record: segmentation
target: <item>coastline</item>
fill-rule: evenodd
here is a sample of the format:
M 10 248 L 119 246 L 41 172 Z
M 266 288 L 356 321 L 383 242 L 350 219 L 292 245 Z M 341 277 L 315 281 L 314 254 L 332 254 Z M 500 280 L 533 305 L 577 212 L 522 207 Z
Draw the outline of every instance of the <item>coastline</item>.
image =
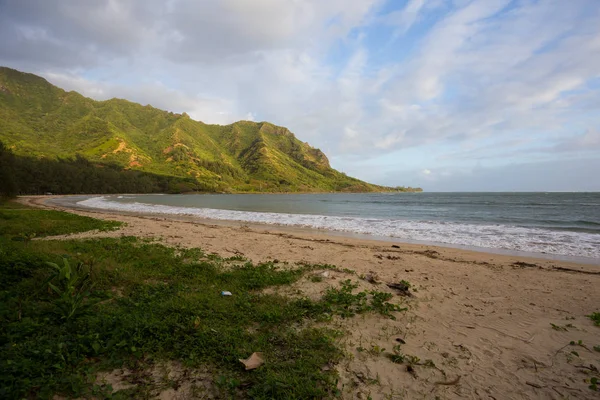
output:
M 413 247 L 418 251 L 430 248 L 439 251 L 456 250 L 460 252 L 466 252 L 486 255 L 505 256 L 512 258 L 527 258 L 533 262 L 540 261 L 550 261 L 600 266 L 600 258 L 583 257 L 546 253 L 540 253 L 498 248 L 484 247 L 405 239 L 386 236 L 381 236 L 299 226 L 207 218 L 189 215 L 181 215 L 124 211 L 98 209 L 77 205 L 78 198 L 87 198 L 95 195 L 58 195 L 56 196 L 23 196 L 23 198 L 40 199 L 39 204 L 49 207 L 55 207 L 61 210 L 75 210 L 84 212 L 113 215 L 126 215 L 144 218 L 163 218 L 167 220 L 232 227 L 250 227 L 255 230 L 264 232 L 306 235 L 352 239 L 376 245 L 399 245 Z M 45 200 L 52 200 L 50 204 Z
M 304 282 L 299 286 L 282 289 L 281 294 L 293 296 L 299 291 L 308 296 L 316 296 L 349 277 L 371 287 L 358 277 L 375 274 L 381 282 L 409 281 L 415 290 L 409 311 L 394 321 L 370 317 L 340 322 L 339 329 L 347 331 L 346 348 L 349 358 L 338 366 L 341 382 L 355 382 L 360 390 L 368 390 L 373 399 L 388 398 L 391 392 L 410 398 L 433 398 L 433 391 L 441 398 L 562 398 L 558 395 L 593 399 L 597 395 L 588 388 L 586 370 L 578 367 L 598 363 L 600 356 L 590 348 L 600 345 L 600 330 L 586 316 L 600 309 L 600 266 L 561 260 L 488 253 L 462 249 L 333 235 L 329 232 L 277 226 L 159 215 L 140 215 L 110 211 L 73 209 L 67 205 L 47 204 L 48 196 L 18 198 L 21 203 L 44 208 L 59 209 L 96 218 L 117 220 L 127 223 L 121 230 L 109 232 L 90 232 L 62 237 L 57 239 L 133 236 L 159 241 L 170 246 L 197 247 L 224 257 L 241 255 L 255 262 L 279 260 L 290 262 L 326 263 L 356 271 L 355 277 L 332 271 L 322 283 Z M 433 362 L 447 376 L 446 383 L 459 379 L 456 384 L 439 386 L 439 372 L 435 369 L 419 369 L 418 379 L 383 357 L 363 352 L 358 348 L 392 348 L 396 337 L 403 337 L 402 352 Z M 581 341 L 591 350 L 578 349 L 576 357 L 568 343 Z M 361 377 L 377 377 L 378 385 L 373 385 Z

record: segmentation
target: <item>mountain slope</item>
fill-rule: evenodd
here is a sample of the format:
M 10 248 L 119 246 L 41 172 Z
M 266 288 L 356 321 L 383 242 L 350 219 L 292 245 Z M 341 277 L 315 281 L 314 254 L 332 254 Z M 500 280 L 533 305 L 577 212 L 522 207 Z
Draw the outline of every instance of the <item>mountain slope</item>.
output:
M 177 114 L 119 99 L 96 101 L 74 92 L 67 92 L 52 85 L 43 78 L 0 66 L 0 140 L 17 155 L 52 158 L 69 158 L 80 155 L 97 164 L 115 164 L 123 167 L 162 175 L 192 178 L 211 190 L 222 191 L 376 191 L 387 189 L 352 178 L 331 168 L 327 158 L 322 152 L 300 141 L 288 129 L 265 122 L 259 123 L 244 121 L 225 126 L 205 124 L 191 119 L 187 114 Z

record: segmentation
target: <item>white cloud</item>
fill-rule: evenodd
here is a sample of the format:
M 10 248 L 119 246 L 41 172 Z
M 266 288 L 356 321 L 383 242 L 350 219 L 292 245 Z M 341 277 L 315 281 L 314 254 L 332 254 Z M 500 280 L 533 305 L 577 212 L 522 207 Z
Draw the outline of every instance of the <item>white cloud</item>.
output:
M 403 9 L 392 12 L 386 15 L 382 20 L 386 23 L 398 26 L 394 35 L 395 38 L 407 32 L 417 20 L 420 12 L 426 3 L 426 0 L 409 0 Z
M 473 160 L 530 148 L 574 148 L 581 139 L 572 135 L 589 129 L 586 145 L 593 148 L 600 125 L 600 116 L 591 114 L 600 106 L 600 24 L 600 4 L 595 0 L 520 0 L 408 1 L 402 9 L 379 16 L 383 5 L 394 6 L 396 2 L 380 0 L 169 0 L 72 2 L 68 0 L 31 0 L 0 3 L 0 36 L 13 39 L 0 42 L 0 63 L 43 74 L 56 84 L 101 99 L 121 97 L 173 111 L 189 113 L 193 118 L 214 123 L 228 123 L 240 119 L 268 120 L 288 127 L 297 135 L 327 152 L 343 169 L 357 157 L 370 158 L 412 147 L 438 145 L 427 149 L 428 155 L 447 163 L 460 157 Z M 413 164 L 412 173 L 416 176 L 439 174 L 423 174 L 423 166 Z M 438 165 L 428 164 L 429 171 L 441 171 Z M 443 148 L 443 144 L 453 145 L 452 151 Z M 497 138 L 491 145 L 485 140 Z

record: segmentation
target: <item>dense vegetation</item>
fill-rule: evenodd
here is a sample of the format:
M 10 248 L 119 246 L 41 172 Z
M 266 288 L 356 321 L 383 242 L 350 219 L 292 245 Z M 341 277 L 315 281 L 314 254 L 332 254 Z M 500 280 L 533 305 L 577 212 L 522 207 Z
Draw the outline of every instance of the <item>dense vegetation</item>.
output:
M 0 399 L 52 398 L 56 393 L 67 397 L 122 398 L 148 398 L 189 383 L 195 397 L 202 398 L 209 392 L 221 398 L 292 399 L 328 398 L 337 395 L 335 364 L 343 356 L 336 339 L 343 333 L 328 328 L 326 322 L 335 316 L 350 317 L 357 313 L 376 312 L 390 318 L 403 309 L 389 302 L 391 294 L 377 291 L 353 293 L 356 287 L 348 279 L 339 288 L 330 288 L 321 300 L 295 299 L 264 293 L 265 288 L 294 283 L 311 271 L 334 267 L 323 265 L 284 266 L 272 262 L 254 265 L 239 256 L 227 260 L 197 249 L 172 248 L 130 237 L 79 241 L 27 240 L 22 239 L 89 229 L 114 229 L 118 224 L 56 212 L 31 209 L 9 203 L 0 206 L 0 371 Z M 126 371 L 119 391 L 99 376 L 99 371 L 110 371 L 124 367 Z M 245 371 L 239 360 L 261 351 L 266 363 L 254 371 Z M 160 369 L 166 365 L 176 366 L 183 372 L 175 377 L 169 370 Z M 221 296 L 221 290 L 233 291 L 233 296 Z
M 185 114 L 177 114 L 119 99 L 104 101 L 94 101 L 75 92 L 65 92 L 38 76 L 0 67 L 0 140 L 17 155 L 56 160 L 87 159 L 95 165 L 115 165 L 123 169 L 141 171 L 152 174 L 156 183 L 151 185 L 146 178 L 142 189 L 117 190 L 121 192 L 144 191 L 164 191 L 164 176 L 183 178 L 187 180 L 186 186 L 196 190 L 223 191 L 379 191 L 392 189 L 369 184 L 332 169 L 326 156 L 320 151 L 300 141 L 287 129 L 264 122 L 241 121 L 227 126 L 210 125 L 195 121 Z M 133 174 L 120 174 L 125 179 L 135 179 Z M 95 185 L 89 192 L 100 192 L 104 190 Z M 111 187 L 120 185 L 112 182 Z M 27 193 L 35 192 L 26 188 Z M 66 174 L 65 181 L 71 176 Z
M 21 194 L 77 194 L 81 193 L 90 194 L 119 193 L 176 193 L 196 191 L 215 191 L 215 187 L 208 186 L 192 178 L 186 178 L 154 174 L 146 172 L 126 169 L 114 164 L 103 164 L 93 163 L 78 155 L 73 159 L 54 159 L 16 156 L 0 142 L 0 197 L 11 197 Z

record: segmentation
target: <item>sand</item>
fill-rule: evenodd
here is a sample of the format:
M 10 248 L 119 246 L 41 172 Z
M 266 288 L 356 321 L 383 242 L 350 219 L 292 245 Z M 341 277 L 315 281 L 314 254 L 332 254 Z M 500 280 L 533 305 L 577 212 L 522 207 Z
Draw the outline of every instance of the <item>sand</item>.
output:
M 401 399 L 457 398 L 476 399 L 525 399 L 600 398 L 600 394 L 589 389 L 589 377 L 600 376 L 600 353 L 592 348 L 600 345 L 600 330 L 585 316 L 600 310 L 600 265 L 582 264 L 557 260 L 485 253 L 459 249 L 350 238 L 313 231 L 188 218 L 151 215 L 127 215 L 110 212 L 71 210 L 77 214 L 126 222 L 127 226 L 115 232 L 91 232 L 67 236 L 73 238 L 135 236 L 159 240 L 165 244 L 201 248 L 225 257 L 240 254 L 255 262 L 276 260 L 292 262 L 326 263 L 354 270 L 356 275 L 333 271 L 320 282 L 304 279 L 292 288 L 282 289 L 291 295 L 319 296 L 327 287 L 346 279 L 360 280 L 361 288 L 391 291 L 384 283 L 407 280 L 415 287 L 412 298 L 397 297 L 396 301 L 405 302 L 409 309 L 395 320 L 373 315 L 334 321 L 334 326 L 349 333 L 342 341 L 347 353 L 346 359 L 338 367 L 343 398 Z M 406 364 L 394 364 L 386 356 L 399 341 L 403 341 L 401 352 L 420 358 L 410 373 Z M 46 197 L 22 197 L 20 201 L 33 206 L 64 209 L 66 207 L 45 204 Z M 381 283 L 373 284 L 358 277 L 374 273 Z

